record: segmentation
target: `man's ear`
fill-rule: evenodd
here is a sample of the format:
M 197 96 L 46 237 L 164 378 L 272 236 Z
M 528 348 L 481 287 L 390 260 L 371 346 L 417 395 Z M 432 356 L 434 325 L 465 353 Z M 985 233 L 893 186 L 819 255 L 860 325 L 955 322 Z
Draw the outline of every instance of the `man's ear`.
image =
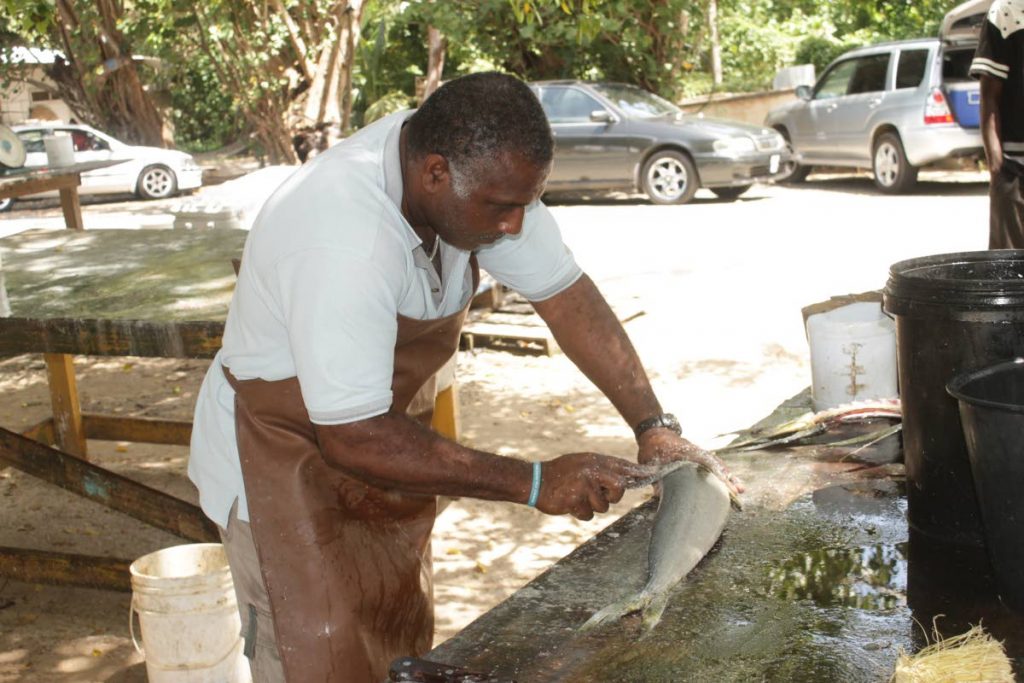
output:
M 421 174 L 423 187 L 426 192 L 431 193 L 435 193 L 447 187 L 451 181 L 448 161 L 444 156 L 432 153 L 427 155 L 421 165 Z

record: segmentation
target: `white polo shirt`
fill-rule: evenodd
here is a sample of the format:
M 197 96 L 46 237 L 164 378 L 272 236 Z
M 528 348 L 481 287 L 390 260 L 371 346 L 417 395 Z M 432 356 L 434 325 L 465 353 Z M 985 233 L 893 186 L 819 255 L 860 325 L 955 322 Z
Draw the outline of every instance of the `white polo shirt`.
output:
M 249 519 L 235 435 L 234 394 L 221 369 L 221 363 L 240 379 L 260 378 L 271 382 L 297 376 L 311 421 L 317 424 L 344 424 L 387 413 L 392 403 L 391 385 L 398 316 L 431 320 L 458 312 L 473 294 L 468 252 L 441 243 L 442 278 L 437 277 L 420 240 L 400 212 L 402 189 L 398 142 L 402 123 L 412 112 L 389 115 L 323 153 L 292 175 L 267 201 L 246 240 L 241 271 L 226 322 L 223 345 L 204 380 L 197 399 L 188 472 L 199 491 L 203 512 L 224 528 L 231 506 L 237 497 L 239 519 Z M 527 208 L 522 231 L 477 251 L 478 261 L 495 279 L 533 301 L 545 300 L 573 284 L 582 274 L 547 208 L 538 201 Z

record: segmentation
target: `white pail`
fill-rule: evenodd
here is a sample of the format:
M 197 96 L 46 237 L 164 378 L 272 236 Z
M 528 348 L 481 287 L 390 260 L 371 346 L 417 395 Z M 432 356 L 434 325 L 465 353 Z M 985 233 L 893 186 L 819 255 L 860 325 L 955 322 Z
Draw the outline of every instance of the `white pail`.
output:
M 71 136 L 65 133 L 63 134 L 58 133 L 44 138 L 44 147 L 47 157 L 47 165 L 52 168 L 69 166 L 75 163 L 73 142 Z
M 895 397 L 897 393 L 896 339 L 894 322 L 883 313 L 879 303 L 861 301 L 808 317 L 806 325 L 810 349 L 812 377 L 812 394 L 815 410 L 821 410 L 858 400 Z
M 243 640 L 240 635 L 241 626 L 231 577 L 223 545 L 210 543 L 182 545 L 163 549 L 141 557 L 130 565 L 133 594 L 130 627 L 137 649 L 144 654 L 149 683 L 248 683 L 251 679 L 248 662 L 243 653 Z M 134 616 L 137 612 L 141 629 L 142 646 L 135 640 Z

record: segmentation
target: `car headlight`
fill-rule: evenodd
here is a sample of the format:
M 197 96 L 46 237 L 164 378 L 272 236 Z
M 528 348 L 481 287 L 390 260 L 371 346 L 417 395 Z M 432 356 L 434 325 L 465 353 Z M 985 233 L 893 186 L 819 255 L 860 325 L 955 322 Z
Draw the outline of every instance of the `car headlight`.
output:
M 755 152 L 755 144 L 752 138 L 745 136 L 737 136 L 735 137 L 722 138 L 714 141 L 713 148 L 717 153 L 730 156 L 736 156 Z
M 188 171 L 198 171 L 202 168 L 197 164 L 193 158 L 189 157 L 190 158 L 185 159 L 182 165 L 183 170 Z

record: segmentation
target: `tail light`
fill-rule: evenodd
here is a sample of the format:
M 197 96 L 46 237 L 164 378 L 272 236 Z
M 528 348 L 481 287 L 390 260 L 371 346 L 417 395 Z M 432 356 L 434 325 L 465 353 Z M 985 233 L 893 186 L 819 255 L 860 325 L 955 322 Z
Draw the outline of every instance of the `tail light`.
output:
M 945 96 L 939 88 L 935 88 L 931 92 L 928 97 L 926 102 L 924 120 L 925 124 L 946 124 L 955 122 L 954 118 Z

